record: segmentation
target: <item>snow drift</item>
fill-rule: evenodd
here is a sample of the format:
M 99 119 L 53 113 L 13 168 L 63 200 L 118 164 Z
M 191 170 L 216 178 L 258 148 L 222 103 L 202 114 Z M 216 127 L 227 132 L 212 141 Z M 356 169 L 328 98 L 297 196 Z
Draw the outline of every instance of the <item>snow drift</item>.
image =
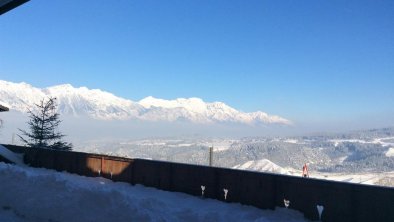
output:
M 15 221 L 19 222 L 26 221 L 104 221 L 169 221 L 173 222 L 180 221 L 255 221 L 263 222 L 270 221 L 304 221 L 302 213 L 288 209 L 278 208 L 274 211 L 268 210 L 261 210 L 253 207 L 232 203 L 231 204 L 209 199 L 203 199 L 184 194 L 167 192 L 145 187 L 138 185 L 134 186 L 124 183 L 117 183 L 101 178 L 91 178 L 58 172 L 51 170 L 30 168 L 0 163 L 0 177 L 2 181 L 0 185 L 0 221 Z

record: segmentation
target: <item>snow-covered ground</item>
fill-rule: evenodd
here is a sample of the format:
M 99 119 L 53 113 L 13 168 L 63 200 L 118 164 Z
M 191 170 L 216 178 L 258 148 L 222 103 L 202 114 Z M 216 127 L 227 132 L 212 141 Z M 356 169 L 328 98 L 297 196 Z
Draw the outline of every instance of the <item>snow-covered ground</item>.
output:
M 374 138 L 374 139 L 369 141 L 360 139 L 339 139 L 329 140 L 329 141 L 334 143 L 335 146 L 337 146 L 341 143 L 345 142 L 354 143 L 362 143 L 367 144 L 365 143 L 374 144 L 379 144 L 383 146 L 394 146 L 394 137 L 384 137 L 380 138 Z
M 355 183 L 372 185 L 376 185 L 393 186 L 394 184 L 394 171 L 390 171 L 392 172 L 369 173 L 350 174 L 348 173 L 328 173 L 314 172 L 310 172 L 310 177 L 313 178 L 332 180 L 337 181 Z
M 119 144 L 124 145 L 132 145 L 150 147 L 184 147 L 182 148 L 190 147 L 192 148 L 204 146 L 205 147 L 212 147 L 214 148 L 214 152 L 225 151 L 223 150 L 228 150 L 234 142 L 238 142 L 240 140 L 230 139 L 206 139 L 199 141 L 194 140 L 170 139 L 146 139 L 142 140 L 137 140 L 126 142 L 122 142 Z
M 388 157 L 394 157 L 394 147 L 393 147 L 389 148 L 389 150 L 384 154 Z
M 62 173 L 51 170 L 31 168 L 7 164 L 0 162 L 0 221 L 11 221 L 15 222 L 36 221 L 137 221 L 256 221 L 264 222 L 269 221 L 305 221 L 301 213 L 283 208 L 278 208 L 274 211 L 270 210 L 261 210 L 254 207 L 231 203 L 224 203 L 216 200 L 199 198 L 180 193 L 173 193 L 145 187 L 139 185 L 133 186 L 126 183 L 113 182 L 103 178 L 90 178 L 66 173 Z
M 389 172 L 371 173 L 352 173 L 354 174 L 346 173 L 326 173 L 315 171 L 309 172 L 311 178 L 330 180 L 344 182 L 357 183 L 362 184 L 375 185 L 394 186 L 394 171 Z M 297 176 L 301 176 L 302 172 L 303 171 L 290 168 L 284 168 L 266 159 L 251 161 L 247 161 L 246 163 L 237 165 L 232 168 L 236 169 L 252 171 L 265 172 Z
M 201 143 L 196 144 L 200 146 L 213 147 L 214 152 L 224 151 L 230 149 L 231 145 L 239 140 L 225 139 L 211 139 L 213 140 L 203 142 Z

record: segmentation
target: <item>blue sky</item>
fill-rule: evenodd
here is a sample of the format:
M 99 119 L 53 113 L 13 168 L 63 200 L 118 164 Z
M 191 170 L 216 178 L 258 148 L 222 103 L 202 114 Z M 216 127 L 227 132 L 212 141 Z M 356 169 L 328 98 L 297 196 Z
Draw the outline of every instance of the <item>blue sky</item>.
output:
M 58 84 L 69 83 L 77 87 L 99 88 L 128 99 L 139 100 L 147 96 L 169 99 L 181 97 L 199 97 L 207 101 L 222 101 L 240 110 L 249 112 L 259 110 L 278 115 L 303 124 L 339 125 L 354 124 L 367 120 L 368 124 L 376 127 L 394 125 L 394 1 L 373 0 L 369 1 L 310 1 L 218 0 L 136 1 L 122 0 L 116 1 L 34 0 L 0 17 L 0 79 L 15 82 L 23 81 L 40 88 Z

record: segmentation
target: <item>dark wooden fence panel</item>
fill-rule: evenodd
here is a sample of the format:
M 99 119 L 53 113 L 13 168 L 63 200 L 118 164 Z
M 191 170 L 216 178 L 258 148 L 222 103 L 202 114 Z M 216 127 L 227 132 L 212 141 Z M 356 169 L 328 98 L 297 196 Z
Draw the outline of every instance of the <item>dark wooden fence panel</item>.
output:
M 41 167 L 74 173 L 87 176 L 101 176 L 117 181 L 127 182 L 133 184 L 140 184 L 164 190 L 187 193 L 196 196 L 202 196 L 201 186 L 205 186 L 204 197 L 216 199 L 228 202 L 237 202 L 258 207 L 264 209 L 273 209 L 277 207 L 284 207 L 284 199 L 289 200 L 290 204 L 289 208 L 303 212 L 305 217 L 312 220 L 319 220 L 317 205 L 323 206 L 322 221 L 394 221 L 394 188 L 364 185 L 305 178 L 274 174 L 245 171 L 194 165 L 139 159 L 131 159 L 101 155 L 76 152 L 67 152 L 11 146 L 11 149 L 25 152 L 25 162 L 34 167 Z M 228 190 L 226 200 L 224 196 L 224 189 Z

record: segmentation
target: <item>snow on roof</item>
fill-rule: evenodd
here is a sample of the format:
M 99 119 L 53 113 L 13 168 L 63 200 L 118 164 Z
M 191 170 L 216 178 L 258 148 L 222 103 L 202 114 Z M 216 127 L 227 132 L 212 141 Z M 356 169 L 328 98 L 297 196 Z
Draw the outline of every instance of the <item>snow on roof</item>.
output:
M 13 153 L 13 152 L 9 150 L 5 147 L 1 145 L 0 146 L 0 156 L 1 156 L 16 164 L 24 166 L 25 165 L 23 161 L 23 156 L 20 154 Z
M 9 109 L 6 104 L 0 101 L 0 112 L 5 111 L 9 111 Z

